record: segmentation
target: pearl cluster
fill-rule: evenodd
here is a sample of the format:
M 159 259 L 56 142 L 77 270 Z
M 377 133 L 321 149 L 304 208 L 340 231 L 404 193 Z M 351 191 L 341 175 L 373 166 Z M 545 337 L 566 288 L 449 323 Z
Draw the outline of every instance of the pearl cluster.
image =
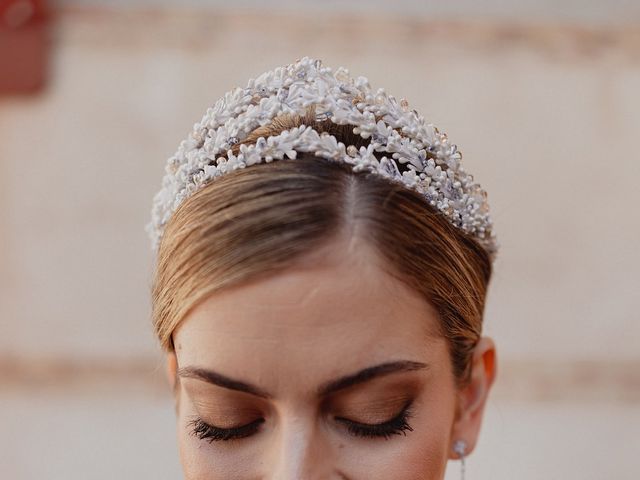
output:
M 397 101 L 382 88 L 373 91 L 366 77 L 352 78 L 344 67 L 333 70 L 323 65 L 322 61 L 306 56 L 289 65 L 280 67 L 249 80 L 246 88 L 234 87 L 209 108 L 167 163 L 161 189 L 153 198 L 152 220 L 145 228 L 151 240 L 152 250 L 157 251 L 164 227 L 172 214 L 184 200 L 210 180 L 239 168 L 283 158 L 295 159 L 298 152 L 311 152 L 328 160 L 344 162 L 353 166 L 353 170 L 373 172 L 417 191 L 455 226 L 476 238 L 493 259 L 498 249 L 485 192 L 461 166 L 461 152 L 434 125 L 425 123 L 424 117 L 409 108 L 406 100 Z M 370 139 L 368 147 L 347 146 L 326 132 L 319 133 L 311 126 L 302 125 L 265 138 L 260 136 L 255 143 L 241 144 L 237 157 L 230 148 L 244 139 L 255 129 L 271 122 L 275 117 L 286 113 L 304 115 L 309 106 L 314 106 L 317 120 L 329 119 L 335 123 L 352 125 L 354 133 Z M 391 154 L 378 160 L 373 152 L 385 152 Z M 401 173 L 398 164 L 406 165 Z

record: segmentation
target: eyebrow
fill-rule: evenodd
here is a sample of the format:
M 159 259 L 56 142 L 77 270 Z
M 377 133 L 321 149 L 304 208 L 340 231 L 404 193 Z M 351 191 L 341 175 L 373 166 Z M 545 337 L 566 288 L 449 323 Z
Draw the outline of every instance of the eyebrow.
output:
M 357 372 L 326 382 L 317 388 L 316 394 L 319 398 L 353 386 L 364 383 L 378 377 L 401 372 L 412 371 L 429 368 L 429 364 L 408 360 L 401 360 L 384 363 L 365 368 Z M 178 368 L 178 376 L 186 378 L 193 378 L 225 388 L 248 393 L 262 398 L 269 399 L 273 398 L 272 394 L 250 383 L 228 377 L 213 370 L 192 366 Z

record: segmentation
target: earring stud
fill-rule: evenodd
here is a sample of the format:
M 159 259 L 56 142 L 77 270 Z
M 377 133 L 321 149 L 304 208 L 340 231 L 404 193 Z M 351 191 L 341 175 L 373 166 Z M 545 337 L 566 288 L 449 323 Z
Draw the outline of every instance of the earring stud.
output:
M 465 476 L 465 454 L 467 446 L 465 440 L 456 440 L 453 446 L 454 452 L 460 456 L 461 466 L 461 480 L 464 480 Z

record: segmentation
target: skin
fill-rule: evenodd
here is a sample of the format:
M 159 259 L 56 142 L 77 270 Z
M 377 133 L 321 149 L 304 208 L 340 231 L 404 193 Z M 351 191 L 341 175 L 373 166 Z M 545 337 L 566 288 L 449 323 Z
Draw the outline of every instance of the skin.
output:
M 452 449 L 454 441 L 461 438 L 467 442 L 467 455 L 473 451 L 479 434 L 486 399 L 496 373 L 494 341 L 484 336 L 474 352 L 472 382 L 462 390 L 456 390 L 445 338 L 436 335 L 438 316 L 422 298 L 379 268 L 377 255 L 365 245 L 352 240 L 330 244 L 312 256 L 301 267 L 214 294 L 194 308 L 174 332 L 175 353 L 167 355 L 167 374 L 175 393 L 179 453 L 186 480 L 330 479 L 375 480 L 392 478 L 406 480 L 443 480 L 448 459 L 460 458 Z M 337 417 L 360 423 L 380 423 L 395 417 L 410 400 L 412 415 L 406 420 L 412 429 L 385 437 L 355 437 Z M 399 361 L 419 362 L 428 366 L 379 375 L 318 397 L 318 387 L 372 366 Z M 252 436 L 227 441 L 197 438 L 189 421 L 196 415 L 209 424 L 228 429 L 264 419 Z M 271 395 L 267 398 L 210 383 L 193 372 L 194 368 L 212 371 L 252 386 Z

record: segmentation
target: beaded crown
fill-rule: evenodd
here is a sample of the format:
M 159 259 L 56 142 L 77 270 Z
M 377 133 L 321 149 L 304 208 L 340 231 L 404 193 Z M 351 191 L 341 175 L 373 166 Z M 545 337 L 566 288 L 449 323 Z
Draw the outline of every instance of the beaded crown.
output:
M 428 203 L 447 218 L 453 225 L 475 238 L 494 259 L 498 246 L 492 227 L 486 193 L 461 164 L 461 153 L 448 137 L 416 111 L 409 109 L 406 99 L 397 100 L 382 88 L 372 89 L 366 76 L 350 77 L 348 68 L 340 67 L 334 71 L 320 60 L 305 56 L 291 64 L 275 68 L 249 80 L 246 88 L 236 87 L 229 91 L 207 110 L 200 122 L 196 123 L 187 138 L 181 142 L 175 154 L 168 159 L 160 191 L 153 198 L 151 221 L 144 227 L 151 241 L 152 250 L 156 252 L 165 226 L 172 214 L 185 199 L 211 180 L 237 169 L 285 158 L 295 159 L 298 152 L 310 152 L 329 161 L 344 162 L 353 166 L 351 170 L 372 172 L 421 193 Z M 276 116 L 284 114 L 304 115 L 309 106 L 314 106 L 317 121 L 329 119 L 335 123 L 352 125 L 354 133 L 370 140 L 368 147 L 347 146 L 327 132 L 318 133 L 312 126 L 302 125 L 268 137 L 259 137 L 255 143 L 242 143 L 236 156 L 230 148 L 245 139 L 253 130 L 272 121 Z M 390 153 L 379 160 L 373 152 Z

